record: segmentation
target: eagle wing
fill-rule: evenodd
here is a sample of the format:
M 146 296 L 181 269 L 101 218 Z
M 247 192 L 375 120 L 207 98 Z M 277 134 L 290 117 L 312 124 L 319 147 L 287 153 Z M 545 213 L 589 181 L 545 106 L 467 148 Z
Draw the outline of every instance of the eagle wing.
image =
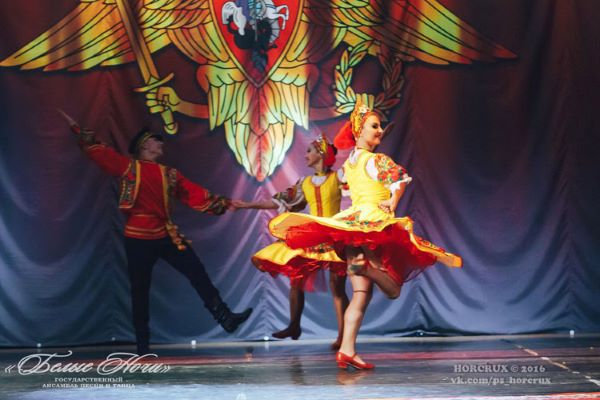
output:
M 82 2 L 65 17 L 45 32 L 1 62 L 0 66 L 20 66 L 21 70 L 42 69 L 46 71 L 67 70 L 72 71 L 85 70 L 99 66 L 113 66 L 135 61 L 135 56 L 131 48 L 124 23 L 114 1 L 106 0 L 87 0 Z M 222 46 L 210 40 L 200 40 L 198 35 L 202 35 L 204 27 L 212 22 L 207 0 L 138 0 L 135 4 L 135 11 L 144 39 L 152 53 L 174 43 L 185 55 L 202 64 L 208 60 L 225 60 L 227 55 Z
M 299 23 L 281 62 L 264 83 L 258 87 L 248 82 L 220 39 L 219 29 L 212 17 L 209 0 L 138 0 L 134 7 L 143 37 L 152 53 L 172 44 L 189 58 L 199 64 L 198 78 L 200 86 L 208 95 L 209 122 L 211 129 L 223 125 L 228 145 L 249 174 L 261 181 L 271 174 L 282 161 L 291 144 L 296 124 L 308 129 L 310 92 L 320 76 L 316 64 L 342 43 L 352 46 L 361 45 L 373 57 L 388 51 L 404 61 L 420 61 L 432 64 L 468 63 L 515 57 L 513 53 L 488 39 L 434 0 L 305 0 Z M 18 66 L 22 69 L 65 70 L 74 71 L 123 64 L 135 61 L 124 24 L 114 0 L 83 0 L 78 6 L 54 26 L 1 62 L 0 66 Z
M 476 61 L 491 61 L 504 58 L 514 58 L 515 54 L 487 38 L 435 0 L 306 0 L 302 21 L 306 34 L 296 36 L 294 45 L 288 56 L 294 59 L 304 59 L 311 63 L 317 62 L 342 42 L 352 46 L 362 42 L 372 42 L 368 52 L 373 55 L 379 54 L 381 46 L 388 47 L 395 55 L 408 62 L 418 60 L 429 64 L 444 65 L 453 63 L 466 64 Z

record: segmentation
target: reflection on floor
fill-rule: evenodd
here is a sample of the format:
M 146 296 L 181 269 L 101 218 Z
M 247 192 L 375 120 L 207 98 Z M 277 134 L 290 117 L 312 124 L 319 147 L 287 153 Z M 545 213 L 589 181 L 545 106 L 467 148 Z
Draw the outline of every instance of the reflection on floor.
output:
M 480 399 L 484 398 L 559 399 L 600 399 L 600 335 L 528 335 L 524 336 L 493 336 L 477 337 L 364 339 L 357 348 L 364 359 L 377 365 L 374 371 L 341 370 L 337 366 L 327 341 L 240 342 L 158 346 L 151 348 L 157 356 L 147 356 L 138 362 L 133 362 L 132 346 L 37 349 L 0 349 L 0 399 L 203 399 L 261 400 L 278 399 L 290 400 L 299 399 Z

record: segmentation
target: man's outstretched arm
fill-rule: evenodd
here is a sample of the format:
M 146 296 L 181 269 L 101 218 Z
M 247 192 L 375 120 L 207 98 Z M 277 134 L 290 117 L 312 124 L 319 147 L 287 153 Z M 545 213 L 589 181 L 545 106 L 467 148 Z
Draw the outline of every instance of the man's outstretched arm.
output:
M 115 176 L 122 176 L 127 170 L 132 160 L 129 158 L 119 153 L 111 147 L 105 144 L 100 142 L 96 139 L 95 132 L 81 127 L 74 121 L 70 119 L 70 128 L 76 137 L 79 145 L 86 154 L 104 171 L 110 175 Z
M 206 189 L 184 177 L 179 171 L 177 171 L 176 196 L 181 202 L 195 210 L 215 215 L 221 215 L 225 213 L 229 207 L 231 202 L 230 199 L 224 196 L 213 194 Z

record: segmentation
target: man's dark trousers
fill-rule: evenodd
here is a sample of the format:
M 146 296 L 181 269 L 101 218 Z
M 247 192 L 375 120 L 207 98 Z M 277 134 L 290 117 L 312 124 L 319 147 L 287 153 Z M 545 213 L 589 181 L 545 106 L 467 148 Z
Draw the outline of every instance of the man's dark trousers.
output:
M 213 303 L 221 301 L 217 290 L 205 270 L 204 266 L 192 248 L 188 244 L 185 250 L 178 250 L 169 237 L 151 240 L 139 239 L 125 237 L 125 245 L 131 288 L 133 323 L 139 352 L 144 353 L 148 352 L 150 335 L 149 326 L 149 295 L 153 265 L 161 258 L 168 262 L 174 268 L 187 277 L 191 284 L 202 299 L 208 309 Z

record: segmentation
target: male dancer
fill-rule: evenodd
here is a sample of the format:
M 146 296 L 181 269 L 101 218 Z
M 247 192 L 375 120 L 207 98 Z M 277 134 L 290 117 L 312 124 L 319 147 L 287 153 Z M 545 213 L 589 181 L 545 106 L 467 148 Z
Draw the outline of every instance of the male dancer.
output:
M 149 352 L 150 333 L 149 328 L 149 292 L 153 266 L 160 257 L 187 277 L 216 321 L 230 334 L 251 315 L 252 309 L 248 308 L 241 313 L 233 313 L 221 298 L 197 255 L 172 221 L 170 213 L 174 197 L 197 211 L 218 215 L 223 214 L 231 204 L 229 199 L 212 193 L 187 179 L 177 170 L 156 162 L 163 154 L 163 137 L 145 128 L 130 141 L 129 151 L 133 157 L 126 157 L 105 144 L 98 142 L 93 132 L 82 128 L 64 113 L 83 150 L 103 170 L 110 175 L 121 177 L 119 207 L 127 216 L 124 234 L 124 239 L 131 289 L 133 320 L 138 354 L 145 354 Z

